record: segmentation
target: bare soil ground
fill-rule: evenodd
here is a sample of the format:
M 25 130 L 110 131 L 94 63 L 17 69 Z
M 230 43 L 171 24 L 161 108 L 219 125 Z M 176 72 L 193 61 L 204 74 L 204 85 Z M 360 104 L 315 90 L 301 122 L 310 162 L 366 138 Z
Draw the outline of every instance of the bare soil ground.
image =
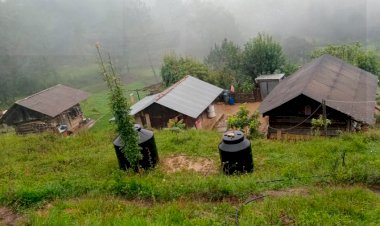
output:
M 380 195 L 380 185 L 372 185 L 374 186 L 371 186 L 368 188 L 378 195 Z
M 21 218 L 21 216 L 15 213 L 11 210 L 9 208 L 1 207 L 0 208 L 0 225 L 10 226 L 17 225 L 17 223 Z
M 187 170 L 192 171 L 198 172 L 206 175 L 211 174 L 213 174 L 217 172 L 217 168 L 213 160 L 210 159 L 205 157 L 190 157 L 182 155 L 175 155 L 177 156 L 173 156 L 165 158 L 161 161 L 162 165 L 163 165 L 166 172 L 171 173 Z

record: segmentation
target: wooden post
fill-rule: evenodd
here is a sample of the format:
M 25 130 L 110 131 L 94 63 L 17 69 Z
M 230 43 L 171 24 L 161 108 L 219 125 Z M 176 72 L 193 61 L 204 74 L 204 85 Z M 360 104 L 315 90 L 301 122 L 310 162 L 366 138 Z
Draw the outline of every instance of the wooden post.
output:
M 323 118 L 324 132 L 325 136 L 327 136 L 327 128 L 326 117 L 327 119 L 326 110 L 326 103 L 324 99 L 322 101 L 323 114 Z
M 277 140 L 281 140 L 282 138 L 282 131 L 281 130 L 277 130 Z
M 150 117 L 149 114 L 145 114 L 146 123 L 148 128 L 152 128 L 151 125 Z

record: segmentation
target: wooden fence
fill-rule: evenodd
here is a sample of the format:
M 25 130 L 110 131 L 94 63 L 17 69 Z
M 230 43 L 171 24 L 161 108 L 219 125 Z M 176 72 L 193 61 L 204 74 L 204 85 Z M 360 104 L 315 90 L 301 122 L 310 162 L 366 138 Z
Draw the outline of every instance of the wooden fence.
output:
M 238 103 L 255 102 L 261 101 L 261 96 L 260 91 L 259 89 L 255 89 L 253 92 L 249 93 L 236 93 L 234 94 L 235 102 Z

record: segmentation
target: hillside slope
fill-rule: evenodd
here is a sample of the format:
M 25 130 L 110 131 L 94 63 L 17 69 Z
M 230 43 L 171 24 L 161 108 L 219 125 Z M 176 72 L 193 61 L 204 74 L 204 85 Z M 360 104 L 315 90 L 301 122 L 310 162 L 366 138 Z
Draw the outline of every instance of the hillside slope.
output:
M 23 136 L 7 135 L 0 135 L 0 206 L 14 209 L 21 216 L 21 221 L 35 225 L 47 224 L 52 225 L 72 224 L 81 225 L 170 225 L 232 225 L 238 219 L 242 225 L 281 224 L 376 224 L 380 222 L 380 196 L 368 188 L 376 188 L 380 183 L 380 132 L 373 131 L 366 134 L 344 135 L 339 138 L 317 138 L 311 141 L 293 142 L 279 142 L 259 139 L 252 141 L 252 145 L 255 167 L 254 173 L 245 175 L 227 176 L 220 172 L 219 163 L 218 144 L 222 135 L 215 132 L 190 130 L 179 133 L 173 133 L 169 131 L 154 131 L 161 161 L 156 169 L 138 174 L 119 171 L 115 154 L 111 142 L 115 136 L 109 129 L 84 132 L 72 137 L 66 138 L 48 134 Z M 239 218 L 236 214 L 236 208 L 240 208 L 246 200 L 257 199 L 241 208 Z M 341 155 L 345 152 L 344 163 Z

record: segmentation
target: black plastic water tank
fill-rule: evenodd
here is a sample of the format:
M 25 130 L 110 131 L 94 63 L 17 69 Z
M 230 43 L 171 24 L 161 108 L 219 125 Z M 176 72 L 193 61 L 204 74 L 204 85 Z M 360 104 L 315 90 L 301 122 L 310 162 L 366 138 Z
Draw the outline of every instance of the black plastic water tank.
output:
M 139 124 L 135 124 L 134 128 L 137 132 L 139 137 L 139 145 L 141 148 L 142 159 L 139 162 L 139 167 L 146 169 L 152 168 L 156 165 L 159 160 L 157 149 L 155 141 L 153 132 L 142 128 Z M 113 142 L 120 169 L 125 170 L 130 167 L 130 164 L 125 156 L 122 151 L 124 146 L 122 143 L 120 136 L 118 136 Z M 138 169 L 133 169 L 136 170 Z
M 221 160 L 221 164 L 224 172 L 226 174 L 253 172 L 253 161 L 252 157 L 251 144 L 249 140 L 244 137 L 244 133 L 240 131 L 229 131 L 224 133 L 222 141 L 219 145 L 219 152 Z

